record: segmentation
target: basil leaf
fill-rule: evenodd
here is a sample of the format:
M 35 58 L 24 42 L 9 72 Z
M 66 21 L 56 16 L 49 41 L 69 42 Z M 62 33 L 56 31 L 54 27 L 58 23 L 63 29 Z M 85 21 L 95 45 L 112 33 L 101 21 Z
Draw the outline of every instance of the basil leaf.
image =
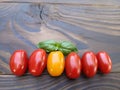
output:
M 46 50 L 47 53 L 48 51 L 48 53 L 53 51 L 57 51 L 60 45 L 59 44 L 59 43 L 53 40 L 48 40 L 46 41 L 41 42 L 38 44 L 38 48 L 41 48 Z
M 68 55 L 71 51 L 72 50 L 61 48 L 57 49 L 62 52 L 64 55 Z
M 73 47 L 72 43 L 71 43 L 67 41 L 64 41 L 60 42 L 61 47 L 68 49 L 74 48 Z
M 78 50 L 75 45 L 74 45 L 70 42 L 66 41 L 62 41 L 58 42 L 53 40 L 49 40 L 41 42 L 38 44 L 38 48 L 41 48 L 47 50 L 45 51 L 49 53 L 50 52 L 59 50 L 60 51 L 65 55 L 67 55 L 71 52 L 73 51 L 74 52 L 78 52 Z
M 46 52 L 49 52 L 58 50 L 57 42 L 53 40 L 48 40 L 46 41 L 41 42 L 38 44 L 38 48 L 41 48 L 46 50 Z
M 75 45 L 74 45 L 70 42 L 66 41 L 62 41 L 60 44 L 60 47 L 66 49 L 71 50 L 71 52 L 74 51 L 74 52 L 78 52 L 78 50 Z

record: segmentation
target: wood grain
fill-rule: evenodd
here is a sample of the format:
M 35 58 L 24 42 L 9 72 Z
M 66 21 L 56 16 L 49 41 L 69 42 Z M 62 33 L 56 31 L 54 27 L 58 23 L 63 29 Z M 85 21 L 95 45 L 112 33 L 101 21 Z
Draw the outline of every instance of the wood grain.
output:
M 54 90 L 58 89 L 63 90 L 90 90 L 108 90 L 106 89 L 113 90 L 120 90 L 119 82 L 120 84 L 120 59 L 119 61 L 120 55 L 120 8 L 119 1 L 117 4 L 117 0 L 111 0 L 111 2 L 106 3 L 103 1 L 95 1 L 91 0 L 91 2 L 88 0 L 85 1 L 81 0 L 78 3 L 78 0 L 73 0 L 75 1 L 70 0 L 70 2 L 61 0 L 62 1 L 57 1 L 53 2 L 53 0 L 45 0 L 47 1 L 38 0 L 34 1 L 22 0 L 21 1 L 17 0 L 14 4 L 14 0 L 1 0 L 0 3 L 0 90 L 17 90 L 34 90 L 47 89 Z M 46 69 L 42 76 L 38 77 L 33 77 L 28 73 L 22 77 L 17 77 L 12 74 L 9 68 L 9 59 L 14 50 L 19 49 L 25 49 L 28 53 L 29 57 L 33 50 L 37 49 L 36 45 L 39 41 L 48 40 L 48 39 L 61 40 L 67 40 L 72 42 L 78 47 L 79 51 L 79 55 L 82 56 L 85 51 L 90 50 L 97 52 L 101 50 L 105 50 L 110 54 L 113 64 L 112 72 L 108 75 L 102 75 L 98 73 L 94 78 L 87 79 L 83 76 L 76 80 L 70 80 L 65 76 L 64 72 L 62 76 L 55 78 L 49 76 Z M 38 2 L 40 3 L 33 3 Z
M 52 4 L 73 4 L 71 5 L 76 4 L 74 5 L 81 4 L 87 4 L 100 5 L 105 5 L 103 6 L 112 5 L 119 6 L 120 4 L 119 0 L 109 0 L 103 1 L 105 0 L 98 0 L 100 1 L 96 0 L 98 1 L 94 0 L 89 0 L 91 1 L 87 0 L 68 0 L 70 1 L 66 0 L 0 0 L 1 3 L 5 2 L 6 3 L 43 3 L 47 4 L 45 3 Z
M 12 75 L 0 75 L 0 89 L 3 90 L 22 90 L 20 89 L 25 90 L 97 90 L 95 89 L 102 90 L 100 89 L 107 90 L 120 90 L 120 84 L 119 86 L 120 80 L 120 73 L 115 74 L 113 73 L 112 73 L 108 75 L 96 75 L 94 78 L 88 79 L 81 75 L 81 77 L 75 80 L 71 80 L 69 79 L 64 75 L 61 76 L 56 78 L 51 77 L 47 74 L 48 75 L 43 75 L 39 77 L 34 77 L 30 75 L 28 75 L 20 77 L 16 77 Z

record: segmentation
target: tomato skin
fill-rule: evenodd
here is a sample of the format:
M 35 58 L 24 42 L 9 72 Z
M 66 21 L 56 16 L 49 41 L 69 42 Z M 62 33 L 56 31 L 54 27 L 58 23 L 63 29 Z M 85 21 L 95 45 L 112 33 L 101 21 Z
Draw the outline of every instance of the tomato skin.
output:
M 65 63 L 65 69 L 67 77 L 71 79 L 76 79 L 80 76 L 81 70 L 81 62 L 80 58 L 78 54 L 74 52 L 71 52 L 71 54 L 70 52 L 66 58 Z
M 103 51 L 99 51 L 96 56 L 97 56 L 98 64 L 98 68 L 102 73 L 106 74 L 110 73 L 110 72 L 112 68 L 112 62 L 110 58 L 110 57 L 107 52 Z
M 88 51 L 84 53 L 82 57 L 82 61 L 81 59 L 83 73 L 89 78 L 94 76 L 96 74 L 98 65 L 97 59 L 95 55 L 92 51 Z
M 48 56 L 47 63 L 47 67 L 48 73 L 52 76 L 59 76 L 63 73 L 65 64 L 64 56 L 62 52 L 60 51 L 55 51 L 51 52 Z
M 15 52 L 11 55 L 10 59 L 10 61 L 9 65 L 10 63 L 10 68 L 13 74 L 17 76 L 21 76 L 26 72 L 28 64 L 28 57 L 26 51 L 22 50 L 18 50 L 14 51 Z
M 45 50 L 41 49 L 38 49 L 36 50 L 31 54 L 29 62 L 29 71 L 33 76 L 37 76 L 41 75 L 45 68 L 47 63 L 47 59 Z

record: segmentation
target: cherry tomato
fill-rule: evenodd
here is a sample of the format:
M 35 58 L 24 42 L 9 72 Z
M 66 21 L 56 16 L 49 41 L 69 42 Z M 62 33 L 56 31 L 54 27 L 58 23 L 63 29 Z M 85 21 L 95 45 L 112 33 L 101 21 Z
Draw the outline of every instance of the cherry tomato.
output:
M 85 52 L 82 57 L 82 60 L 81 60 L 83 72 L 88 78 L 92 77 L 96 74 L 97 70 L 97 67 L 98 65 L 96 57 L 94 53 L 90 51 L 86 52 Z
M 45 50 L 41 49 L 38 49 L 36 50 L 31 54 L 29 62 L 29 71 L 33 76 L 37 76 L 41 75 L 46 66 L 47 62 L 46 54 Z
M 66 56 L 65 65 L 65 69 L 67 77 L 71 79 L 75 79 L 79 77 L 81 72 L 81 62 L 80 58 L 78 54 L 74 52 L 70 52 L 72 53 L 68 54 L 67 58 Z
M 103 51 L 99 51 L 101 52 L 98 52 L 96 56 L 97 56 L 98 64 L 98 68 L 102 73 L 106 74 L 110 73 L 110 72 L 112 68 L 112 63 L 110 57 L 107 53 L 108 52 Z
M 22 50 L 16 50 L 12 55 L 10 59 L 10 68 L 14 75 L 15 74 L 17 76 L 21 76 L 26 72 L 28 64 L 28 59 L 26 51 Z
M 59 76 L 63 73 L 64 69 L 65 64 L 64 66 L 65 63 L 64 56 L 62 52 L 60 51 L 55 51 L 51 52 L 48 56 L 47 63 L 47 67 L 48 73 L 52 76 Z

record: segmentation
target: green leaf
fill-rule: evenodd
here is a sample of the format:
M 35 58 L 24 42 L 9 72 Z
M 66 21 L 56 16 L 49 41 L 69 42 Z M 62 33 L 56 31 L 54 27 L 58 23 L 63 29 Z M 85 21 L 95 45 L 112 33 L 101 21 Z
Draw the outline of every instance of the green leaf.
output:
M 75 45 L 74 45 L 70 42 L 66 41 L 62 41 L 60 44 L 60 47 L 66 49 L 71 50 L 71 52 L 74 51 L 74 52 L 78 52 L 78 50 Z
M 61 47 L 68 49 L 74 48 L 73 44 L 71 42 L 65 41 L 61 41 L 63 42 L 60 42 Z
M 37 44 L 38 48 L 41 48 L 47 50 L 45 51 L 49 53 L 50 52 L 54 51 L 58 51 L 58 50 L 62 52 L 64 55 L 68 55 L 69 53 L 73 51 L 74 52 L 78 52 L 78 50 L 75 45 L 74 45 L 70 42 L 66 41 L 62 41 L 58 42 L 53 40 L 46 40 L 48 41 L 39 42 L 38 46 Z
M 39 48 L 45 49 L 47 53 L 48 52 L 55 51 L 59 48 L 56 46 L 57 42 L 53 40 L 46 40 L 48 41 L 39 42 L 38 47 Z
M 57 49 L 62 52 L 63 52 L 63 53 L 65 56 L 69 54 L 71 51 L 72 50 L 61 48 Z

